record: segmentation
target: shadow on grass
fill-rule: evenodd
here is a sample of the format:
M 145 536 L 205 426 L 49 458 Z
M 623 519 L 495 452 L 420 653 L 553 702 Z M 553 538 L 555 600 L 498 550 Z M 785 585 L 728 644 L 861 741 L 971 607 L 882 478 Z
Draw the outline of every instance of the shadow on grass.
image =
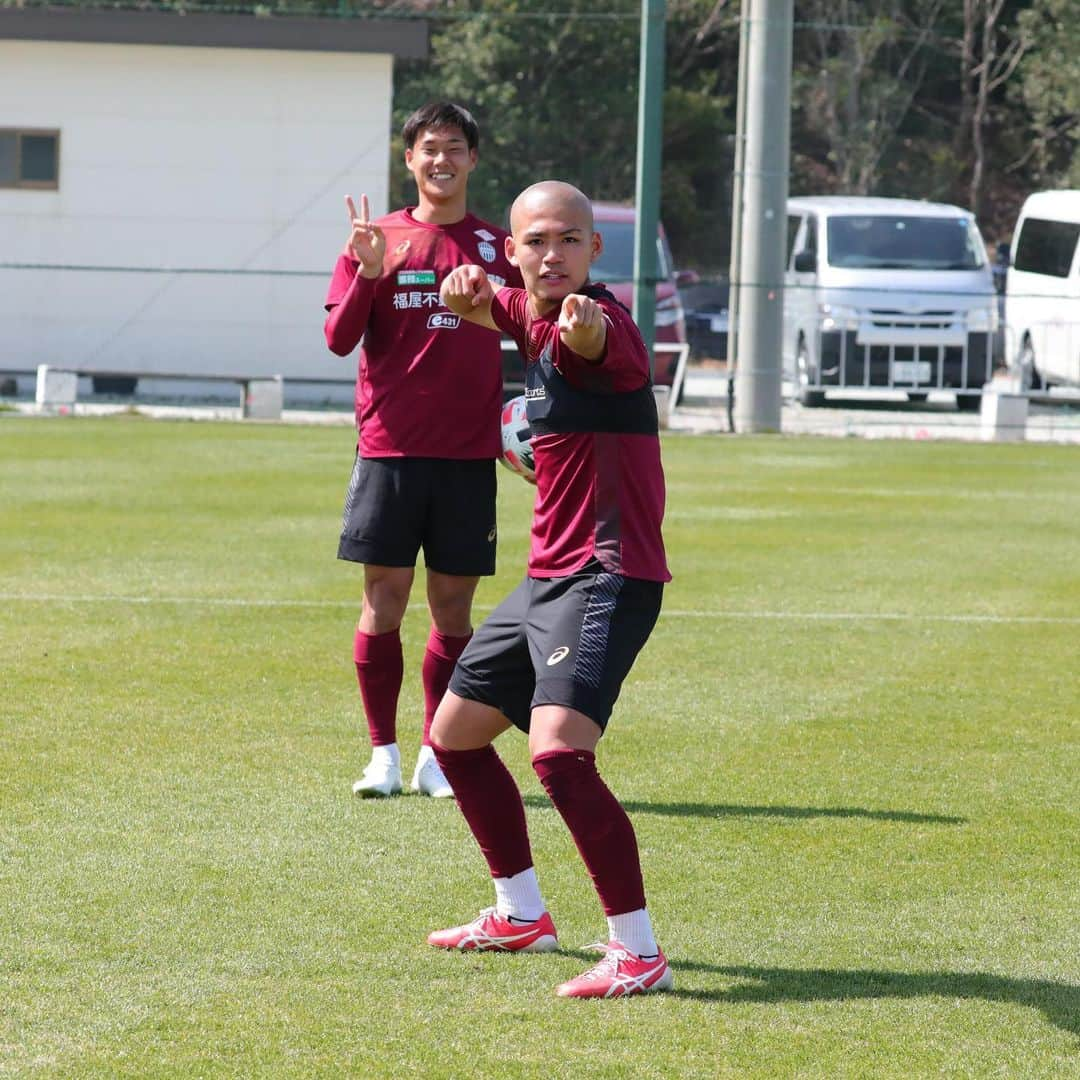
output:
M 1046 980 L 1018 979 L 984 973 L 937 972 L 911 973 L 859 969 L 847 970 L 779 968 L 747 966 L 717 966 L 671 959 L 671 966 L 678 971 L 705 971 L 750 981 L 721 990 L 672 990 L 672 995 L 731 1004 L 867 1000 L 937 997 L 980 1000 L 1029 1006 L 1042 1012 L 1049 1022 L 1068 1033 L 1080 1037 L 1080 986 Z
M 857 818 L 920 824 L 957 825 L 964 824 L 968 821 L 963 817 L 895 810 L 877 810 L 855 807 L 802 807 L 778 805 L 748 805 L 692 803 L 660 803 L 629 800 L 620 800 L 622 807 L 629 813 L 649 813 L 670 816 L 691 816 L 707 818 L 740 817 L 769 817 L 795 819 L 828 818 Z M 552 809 L 551 804 L 544 796 L 526 795 L 524 801 L 526 806 L 537 809 Z

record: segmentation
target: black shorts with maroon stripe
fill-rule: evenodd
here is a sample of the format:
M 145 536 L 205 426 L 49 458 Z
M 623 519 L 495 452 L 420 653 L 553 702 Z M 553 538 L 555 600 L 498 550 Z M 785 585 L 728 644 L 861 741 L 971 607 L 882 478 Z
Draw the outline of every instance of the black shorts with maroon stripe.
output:
M 496 478 L 494 461 L 417 458 L 365 458 L 357 456 L 346 497 L 338 553 L 340 559 L 372 565 L 395 567 L 415 567 L 419 550 L 423 549 L 426 568 L 451 576 L 489 576 L 495 572 L 496 532 Z
M 517 728 L 528 732 L 532 707 L 551 704 L 566 706 L 586 714 L 604 731 L 624 680 L 658 619 L 664 584 L 607 573 L 595 559 L 571 575 L 552 579 L 527 578 L 484 620 L 456 664 L 449 686 L 455 694 L 499 709 Z

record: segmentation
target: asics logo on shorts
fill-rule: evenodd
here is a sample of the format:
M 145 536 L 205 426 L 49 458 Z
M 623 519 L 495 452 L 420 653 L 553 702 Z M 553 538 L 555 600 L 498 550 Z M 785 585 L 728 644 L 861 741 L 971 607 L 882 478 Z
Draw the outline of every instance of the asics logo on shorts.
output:
M 547 666 L 555 666 L 563 660 L 569 655 L 570 650 L 568 646 L 562 646 L 557 649 L 548 657 L 546 662 Z

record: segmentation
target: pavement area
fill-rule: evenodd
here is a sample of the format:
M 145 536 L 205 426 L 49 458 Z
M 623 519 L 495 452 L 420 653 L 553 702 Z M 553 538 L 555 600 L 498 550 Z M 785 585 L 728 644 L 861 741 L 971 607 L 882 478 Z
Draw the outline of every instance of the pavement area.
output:
M 806 408 L 794 400 L 792 384 L 784 382 L 781 421 L 781 433 L 842 437 L 994 441 L 1021 438 L 1020 431 L 998 423 L 996 428 L 978 412 L 958 412 L 954 395 L 948 392 L 932 392 L 925 403 L 910 403 L 903 392 L 890 391 L 829 393 L 823 406 Z M 688 369 L 681 404 L 670 414 L 669 429 L 694 433 L 730 432 L 727 411 L 727 378 L 726 373 Z M 1055 390 L 1049 394 L 1029 398 L 1027 420 L 1021 436 L 1025 441 L 1080 443 L 1080 393 Z M 1012 388 L 1004 384 L 1000 389 L 1006 393 Z
M 841 437 L 997 441 L 1022 438 L 1028 441 L 1080 444 L 1080 393 L 1057 391 L 1029 400 L 1027 421 L 1022 431 L 1002 426 L 993 427 L 979 412 L 958 412 L 953 394 L 934 391 L 925 403 L 911 404 L 902 392 L 848 392 L 829 395 L 823 407 L 807 408 L 794 401 L 791 384 L 784 384 L 781 423 L 781 433 Z M 694 434 L 728 433 L 727 376 L 721 371 L 688 369 L 682 402 L 668 416 L 669 430 Z M 243 418 L 239 405 L 215 404 L 172 404 L 137 400 L 116 402 L 81 402 L 47 410 L 48 415 L 113 415 L 133 412 L 148 417 L 205 421 L 237 421 Z M 336 408 L 316 409 L 286 409 L 280 422 L 300 424 L 350 426 L 354 423 L 351 411 Z M 40 415 L 44 412 L 32 402 L 7 399 L 2 404 L 5 409 L 24 415 Z

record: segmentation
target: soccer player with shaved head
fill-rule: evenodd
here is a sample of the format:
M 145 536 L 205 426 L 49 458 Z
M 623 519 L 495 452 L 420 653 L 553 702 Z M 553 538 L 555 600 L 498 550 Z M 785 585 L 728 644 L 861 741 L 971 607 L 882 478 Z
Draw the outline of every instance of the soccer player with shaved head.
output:
M 439 287 L 451 270 L 463 264 L 483 264 L 496 282 L 521 281 L 504 254 L 505 231 L 466 212 L 467 183 L 478 161 L 479 128 L 467 109 L 440 101 L 416 110 L 404 125 L 405 162 L 417 185 L 417 204 L 372 221 L 367 196 L 361 196 L 359 209 L 347 195 L 350 236 L 337 262 L 327 297 L 326 341 L 333 352 L 346 357 L 362 342 L 356 386 L 357 452 L 346 501 L 338 558 L 364 564 L 363 605 L 353 639 L 353 658 L 372 746 L 371 759 L 352 789 L 362 797 L 394 795 L 402 790 L 396 714 L 404 667 L 400 628 L 409 600 L 418 552 L 423 548 L 431 625 L 421 668 L 425 705 L 423 735 L 411 786 L 421 794 L 444 798 L 453 794 L 430 748 L 429 727 L 457 658 L 471 634 L 471 602 L 480 576 L 495 573 L 495 460 L 500 455 L 501 351 L 498 339 L 443 307 Z
M 523 275 L 525 290 L 502 286 L 475 263 L 452 271 L 441 287 L 446 307 L 477 325 L 510 333 L 526 358 L 526 394 L 537 485 L 527 577 L 482 624 L 460 657 L 431 729 L 434 751 L 493 876 L 497 903 L 472 922 L 430 934 L 430 945 L 464 950 L 549 951 L 557 947 L 557 933 L 538 886 L 519 789 L 495 750 L 492 740 L 513 726 L 527 733 L 533 768 L 575 840 L 608 920 L 600 963 L 555 990 L 565 997 L 612 997 L 668 989 L 673 974 L 655 939 L 645 897 L 636 838 L 631 822 L 598 773 L 594 755 L 624 680 L 655 625 L 668 572 L 661 530 L 665 496 L 656 411 L 646 347 L 628 312 L 602 286 L 589 283 L 590 266 L 603 248 L 587 197 L 568 184 L 549 180 L 526 189 L 513 204 L 506 252 Z

